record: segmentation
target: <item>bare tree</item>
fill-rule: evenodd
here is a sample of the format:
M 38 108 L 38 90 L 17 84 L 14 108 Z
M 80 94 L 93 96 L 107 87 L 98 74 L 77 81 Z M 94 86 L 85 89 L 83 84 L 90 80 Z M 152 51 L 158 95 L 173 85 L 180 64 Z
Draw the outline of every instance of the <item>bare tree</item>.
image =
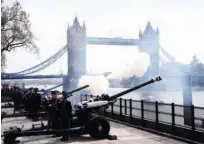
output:
M 1 52 L 1 71 L 3 71 L 6 66 L 6 56 L 4 52 Z
M 25 50 L 35 54 L 39 54 L 39 49 L 35 43 L 35 38 L 32 32 L 31 31 L 31 25 L 29 20 L 29 16 L 22 8 L 19 2 L 17 1 L 11 6 L 4 6 L 2 0 L 1 11 L 1 55 L 5 57 L 2 59 L 1 57 L 2 63 L 1 61 L 1 66 L 5 67 L 6 65 L 6 52 L 10 52 L 19 48 L 24 48 Z

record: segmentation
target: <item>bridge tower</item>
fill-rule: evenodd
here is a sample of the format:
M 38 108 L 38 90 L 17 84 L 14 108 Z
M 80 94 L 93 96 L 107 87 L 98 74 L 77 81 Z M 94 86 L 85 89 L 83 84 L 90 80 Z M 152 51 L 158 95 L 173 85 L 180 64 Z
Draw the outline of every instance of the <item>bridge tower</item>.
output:
M 79 22 L 77 17 L 75 17 L 73 24 L 70 28 L 68 25 L 67 33 L 67 37 L 68 55 L 68 71 L 67 69 L 68 75 L 62 79 L 64 80 L 63 81 L 69 83 L 66 85 L 64 85 L 63 90 L 67 90 L 72 89 L 77 87 L 78 81 L 81 76 L 85 74 L 86 74 L 86 38 L 87 38 L 86 34 L 86 30 L 85 21 L 83 25 L 84 26 L 80 26 Z
M 157 74 L 159 71 L 159 50 L 160 46 L 159 41 L 159 29 L 154 30 L 150 22 L 148 22 L 145 29 L 143 33 L 142 33 L 140 29 L 139 36 L 140 44 L 139 49 L 141 52 L 145 52 L 149 54 L 150 56 L 150 65 L 147 73 L 146 74 L 151 77 L 157 75 Z

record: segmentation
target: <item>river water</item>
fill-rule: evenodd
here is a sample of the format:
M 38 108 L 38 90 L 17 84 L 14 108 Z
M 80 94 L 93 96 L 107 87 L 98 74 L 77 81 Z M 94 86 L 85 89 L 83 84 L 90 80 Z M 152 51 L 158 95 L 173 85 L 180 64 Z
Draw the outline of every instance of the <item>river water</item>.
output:
M 139 100 L 147 98 L 150 96 L 152 96 L 159 102 L 161 101 L 165 103 L 172 103 L 179 104 L 183 105 L 183 94 L 182 89 L 178 90 L 178 89 L 176 90 L 158 91 L 134 91 L 130 93 L 129 93 L 122 97 L 122 98 L 129 99 L 131 98 L 135 100 Z M 202 90 L 193 90 L 192 95 L 192 102 L 195 106 L 204 107 L 204 89 Z M 111 95 L 118 93 L 124 90 L 127 90 L 124 88 L 110 88 L 103 92 L 104 93 Z M 48 86 L 41 85 L 36 86 L 40 89 L 43 88 L 43 89 L 47 89 L 52 87 L 55 85 L 46 85 Z M 60 87 L 56 89 L 62 92 L 62 87 Z M 35 87 L 34 85 L 30 85 L 26 87 L 28 87 L 32 86 Z

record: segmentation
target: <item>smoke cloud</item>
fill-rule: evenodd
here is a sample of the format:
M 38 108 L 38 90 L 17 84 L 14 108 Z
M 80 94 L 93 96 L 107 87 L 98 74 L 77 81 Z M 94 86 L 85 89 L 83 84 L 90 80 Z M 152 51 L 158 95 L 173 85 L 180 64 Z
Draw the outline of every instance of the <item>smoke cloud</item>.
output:
M 92 94 L 96 94 L 101 93 L 106 90 L 108 89 L 109 85 L 108 79 L 102 75 L 95 76 L 91 76 L 87 75 L 86 76 L 82 76 L 79 81 L 79 87 L 83 86 L 88 84 L 89 85 L 89 89 Z
M 143 53 L 137 52 L 135 55 L 135 57 L 130 57 L 126 60 L 125 61 L 125 62 L 121 64 L 121 68 L 117 69 L 109 75 L 107 77 L 108 79 L 119 78 L 126 78 L 134 76 L 140 77 L 144 75 L 148 68 L 150 63 L 150 58 L 148 54 L 147 53 Z
M 92 94 L 95 94 L 102 93 L 109 88 L 109 80 L 116 78 L 128 78 L 134 76 L 140 77 L 144 75 L 146 72 L 149 66 L 150 62 L 150 58 L 148 54 L 147 53 L 143 53 L 139 52 L 136 48 L 134 55 L 123 57 L 124 60 L 123 61 L 120 65 L 121 66 L 117 68 L 109 74 L 105 76 L 103 75 L 92 76 L 88 75 L 82 76 L 79 81 L 79 86 L 83 86 L 88 84 L 90 86 L 89 89 Z

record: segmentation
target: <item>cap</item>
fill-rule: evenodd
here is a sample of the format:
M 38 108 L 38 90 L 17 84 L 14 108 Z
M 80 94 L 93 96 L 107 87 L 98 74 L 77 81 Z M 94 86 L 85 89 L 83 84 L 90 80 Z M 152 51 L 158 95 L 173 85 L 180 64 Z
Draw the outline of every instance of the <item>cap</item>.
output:
M 34 90 L 33 88 L 34 92 L 38 92 L 38 88 L 34 88 Z
M 56 92 L 57 94 L 61 94 L 57 89 Z
M 29 90 L 32 90 L 33 88 L 34 87 L 30 87 Z
M 66 91 L 62 91 L 62 94 L 64 98 L 67 98 L 68 97 L 68 93 Z
M 51 91 L 51 95 L 56 95 L 57 94 L 56 91 Z

